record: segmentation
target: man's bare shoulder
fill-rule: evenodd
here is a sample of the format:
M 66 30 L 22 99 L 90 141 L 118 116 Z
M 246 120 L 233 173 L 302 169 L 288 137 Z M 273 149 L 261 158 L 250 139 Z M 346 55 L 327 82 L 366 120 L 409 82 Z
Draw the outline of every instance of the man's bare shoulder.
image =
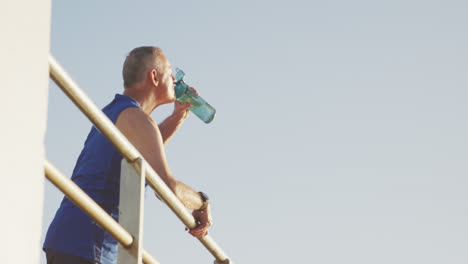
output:
M 138 108 L 128 108 L 121 112 L 121 113 L 117 119 L 116 124 L 117 127 L 124 135 L 136 148 L 145 159 L 161 177 L 167 180 L 170 174 L 170 172 L 165 159 L 164 147 L 161 134 L 155 121 L 147 114 Z
M 137 134 L 142 135 L 147 133 L 154 134 L 154 133 L 159 134 L 159 129 L 157 124 L 151 117 L 151 116 L 145 113 L 139 108 L 133 107 L 126 109 L 122 111 L 118 117 L 116 122 L 116 126 L 125 134 Z
M 146 114 L 142 109 L 135 107 L 131 107 L 122 111 L 118 117 L 116 122 L 116 126 L 118 124 L 129 126 L 128 125 L 132 126 L 139 125 L 157 126 L 156 122 L 152 119 L 150 115 Z

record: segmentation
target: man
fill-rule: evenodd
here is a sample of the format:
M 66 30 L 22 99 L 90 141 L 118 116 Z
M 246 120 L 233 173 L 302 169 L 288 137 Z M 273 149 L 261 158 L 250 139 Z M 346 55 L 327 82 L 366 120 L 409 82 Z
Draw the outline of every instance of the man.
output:
M 150 115 L 154 109 L 161 105 L 175 101 L 174 82 L 171 65 L 161 49 L 154 47 L 139 47 L 131 51 L 124 62 L 123 69 L 124 91 L 123 95 L 117 94 L 112 102 L 102 110 L 138 150 L 186 208 L 193 210 L 193 214 L 199 225 L 188 232 L 194 236 L 200 238 L 206 235 L 212 223 L 208 197 L 204 193 L 195 191 L 172 176 L 165 158 L 164 147 L 188 115 L 190 104 L 182 104 L 175 102 L 174 113 L 158 126 Z M 49 228 L 43 247 L 47 257 L 47 264 L 102 263 L 116 263 L 117 251 L 117 242 L 70 201 L 65 196 Z M 120 164 L 122 157 L 99 131 L 93 127 L 86 140 L 73 172 L 72 179 L 79 186 L 105 210 L 116 219 L 118 218 L 119 188 L 120 182 Z

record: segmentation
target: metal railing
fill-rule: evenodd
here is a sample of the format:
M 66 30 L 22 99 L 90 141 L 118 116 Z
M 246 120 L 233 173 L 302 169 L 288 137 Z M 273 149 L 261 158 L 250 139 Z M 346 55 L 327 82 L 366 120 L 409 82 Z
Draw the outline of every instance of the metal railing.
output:
M 49 161 L 45 159 L 44 164 L 45 176 L 50 181 L 84 212 L 94 220 L 113 237 L 122 245 L 126 248 L 129 248 L 132 244 L 134 240 L 131 234 L 127 231 L 118 223 L 103 209 L 78 186 L 61 172 Z M 159 262 L 145 250 L 143 248 L 143 262 L 150 264 L 159 264 Z
M 140 166 L 147 168 L 143 171 L 148 184 L 185 225 L 190 229 L 195 228 L 197 224 L 195 220 L 165 183 L 145 160 L 139 152 L 115 126 L 107 117 L 72 79 L 68 74 L 50 54 L 49 57 L 49 73 L 51 78 L 74 103 L 88 118 L 94 125 L 114 146 L 123 156 L 128 163 L 132 164 L 137 172 L 141 172 Z M 228 257 L 210 235 L 198 239 L 215 258 L 217 263 L 221 264 L 232 263 Z M 125 229 L 126 235 L 122 230 L 114 231 L 118 229 L 115 224 L 109 224 L 109 228 L 112 229 L 116 236 L 115 238 L 125 247 L 129 247 L 134 241 L 130 242 L 128 238 L 129 233 Z M 96 213 L 96 217 L 100 217 L 103 215 L 92 209 Z M 134 162 L 139 158 L 142 162 Z M 150 255 L 144 252 L 143 256 L 147 256 Z M 122 242 L 117 237 L 121 236 Z M 82 206 L 87 207 L 86 203 Z M 49 171 L 53 171 L 49 167 Z

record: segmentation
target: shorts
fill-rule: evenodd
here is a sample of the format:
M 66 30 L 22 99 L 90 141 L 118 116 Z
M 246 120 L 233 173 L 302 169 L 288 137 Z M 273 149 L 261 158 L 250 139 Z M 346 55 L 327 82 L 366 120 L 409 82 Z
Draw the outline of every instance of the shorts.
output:
M 85 258 L 71 255 L 59 252 L 56 251 L 52 249 L 47 248 L 43 250 L 45 251 L 47 260 L 47 264 L 98 264 L 100 263 Z

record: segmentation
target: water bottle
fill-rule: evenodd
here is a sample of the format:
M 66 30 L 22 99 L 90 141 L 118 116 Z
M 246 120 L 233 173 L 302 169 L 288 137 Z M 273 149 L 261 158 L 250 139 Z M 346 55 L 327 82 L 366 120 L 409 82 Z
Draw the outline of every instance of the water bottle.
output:
M 191 107 L 188 109 L 192 112 L 203 121 L 206 123 L 210 123 L 214 119 L 216 112 L 216 110 L 204 100 L 191 88 L 183 81 L 185 74 L 181 69 L 175 68 L 176 72 L 175 77 L 176 81 L 174 86 L 176 98 L 180 103 L 190 103 Z

